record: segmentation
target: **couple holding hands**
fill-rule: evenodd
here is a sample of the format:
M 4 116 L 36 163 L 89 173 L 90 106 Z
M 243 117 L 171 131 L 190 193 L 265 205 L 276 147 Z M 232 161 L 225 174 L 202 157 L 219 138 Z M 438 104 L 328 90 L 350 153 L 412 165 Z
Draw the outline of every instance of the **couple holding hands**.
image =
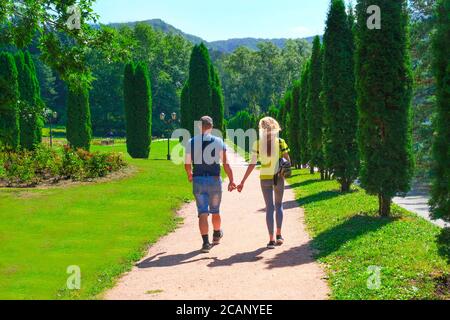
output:
M 221 225 L 220 207 L 222 195 L 221 162 L 229 179 L 228 191 L 232 192 L 237 189 L 241 193 L 244 189 L 245 183 L 256 167 L 259 159 L 261 166 L 260 174 L 261 188 L 266 206 L 266 219 L 269 237 L 268 249 L 273 249 L 283 244 L 284 240 L 282 236 L 283 212 L 283 198 L 285 187 L 284 177 L 290 174 L 290 164 L 289 149 L 285 141 L 278 137 L 281 128 L 277 121 L 270 117 L 263 118 L 259 123 L 260 134 L 259 141 L 255 142 L 252 148 L 251 161 L 240 185 L 235 184 L 232 170 L 227 157 L 227 148 L 222 139 L 211 134 L 213 127 L 213 121 L 211 117 L 205 116 L 200 119 L 201 125 L 201 134 L 192 138 L 186 146 L 185 167 L 188 178 L 192 185 L 198 211 L 200 232 L 203 240 L 202 253 L 208 253 L 214 245 L 218 245 L 224 235 Z M 208 218 L 212 214 L 213 234 L 213 240 L 211 244 L 209 237 L 209 229 Z

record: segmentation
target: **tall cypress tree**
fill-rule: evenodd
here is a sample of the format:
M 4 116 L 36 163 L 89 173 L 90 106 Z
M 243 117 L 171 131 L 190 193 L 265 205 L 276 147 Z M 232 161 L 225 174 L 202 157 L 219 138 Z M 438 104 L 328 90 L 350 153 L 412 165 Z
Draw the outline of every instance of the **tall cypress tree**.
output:
M 307 106 L 309 90 L 309 78 L 310 62 L 308 61 L 305 65 L 302 71 L 300 87 L 299 115 L 299 129 L 298 133 L 299 135 L 298 139 L 298 143 L 300 154 L 300 161 L 302 165 L 307 165 L 310 161 L 310 156 L 308 138 L 308 119 Z
M 450 0 L 439 0 L 437 7 L 437 30 L 434 41 L 434 70 L 437 83 L 437 116 L 435 122 L 436 133 L 433 147 L 434 163 L 434 178 L 432 192 L 432 199 L 430 203 L 432 208 L 432 213 L 435 218 L 441 218 L 450 221 L 450 149 L 449 145 L 450 137 L 450 49 L 449 41 L 450 37 Z
M 212 114 L 212 90 L 211 71 L 209 55 L 206 47 L 203 43 L 194 47 L 191 57 L 189 73 L 189 102 L 193 121 L 198 121 L 203 116 Z M 193 123 L 191 123 L 189 130 L 193 132 Z
M 217 72 L 211 62 L 208 50 L 203 43 L 194 47 L 191 56 L 189 68 L 189 76 L 181 95 L 181 115 L 182 127 L 188 130 L 193 134 L 194 132 L 194 121 L 198 121 L 203 116 L 208 115 L 213 118 L 216 128 L 220 130 L 224 130 L 224 106 L 223 95 L 220 80 Z
M 354 68 L 354 38 L 346 12 L 344 0 L 332 0 L 326 24 L 324 39 L 323 96 L 325 115 L 326 134 L 325 151 L 326 166 L 331 170 L 340 184 L 342 192 L 349 192 L 352 182 L 358 177 L 359 163 L 359 154 L 357 142 L 357 115 Z
M 152 109 L 152 102 L 150 80 L 148 72 L 148 68 L 145 63 L 140 63 L 136 64 L 130 63 L 125 67 L 124 82 L 124 96 L 127 134 L 127 150 L 132 158 L 143 159 L 147 159 L 150 153 L 151 141 Z
M 399 192 L 407 192 L 410 188 L 410 183 L 413 171 L 413 164 L 411 134 L 411 112 L 412 78 L 408 46 L 408 24 L 407 1 L 377 0 L 359 0 L 357 6 L 357 39 L 356 72 L 357 103 L 359 111 L 359 123 L 358 136 L 360 152 L 362 160 L 360 173 L 362 186 L 371 194 L 377 194 L 379 198 L 379 211 L 382 216 L 390 216 L 391 199 Z M 369 5 L 378 5 L 383 15 L 381 29 L 368 29 L 366 22 L 369 16 L 366 12 Z
M 92 134 L 89 100 L 89 93 L 88 89 L 74 88 L 69 87 L 67 101 L 67 119 L 66 132 L 69 145 L 74 149 L 83 149 L 89 151 L 91 142 Z
M 323 64 L 322 47 L 319 36 L 316 36 L 313 41 L 313 45 L 311 61 L 309 85 L 308 104 L 308 138 L 311 160 L 311 167 L 318 167 L 321 173 L 322 179 L 324 179 L 325 169 L 325 165 L 323 139 L 324 117 L 324 110 L 320 95 L 322 91 L 322 70 Z
M 35 146 L 41 143 L 42 135 L 41 133 L 43 125 L 42 114 L 42 102 L 40 98 L 40 90 L 39 83 L 36 76 L 34 63 L 28 50 L 25 54 L 21 51 L 18 51 L 15 57 L 16 66 L 18 71 L 18 79 L 20 99 L 19 109 L 20 119 L 20 143 L 23 148 L 30 150 L 35 148 Z
M 282 116 L 282 123 L 280 124 L 282 129 L 281 136 L 284 139 L 288 140 L 289 138 L 289 131 L 290 115 L 292 107 L 292 91 L 288 90 L 285 94 L 283 101 L 284 104 Z
M 181 124 L 181 128 L 185 128 L 186 129 L 190 128 L 192 122 L 193 123 L 192 113 L 190 109 L 189 96 L 189 83 L 187 80 L 184 85 L 181 93 L 180 102 Z
M 4 52 L 0 52 L 0 145 L 8 149 L 13 150 L 18 149 L 20 142 L 20 137 L 19 116 L 17 102 L 19 97 L 18 80 L 18 74 L 14 58 L 11 54 Z
M 37 74 L 36 68 L 30 52 L 31 51 L 26 51 L 24 55 L 26 65 L 29 67 L 34 85 L 33 86 L 35 101 L 34 111 L 33 115 L 34 115 L 33 125 L 34 131 L 34 145 L 39 145 L 42 141 L 42 129 L 44 125 L 43 111 L 45 106 L 44 102 L 41 96 L 41 89 Z
M 212 95 L 211 93 L 212 99 L 212 110 L 211 115 L 213 119 L 215 127 L 225 133 L 224 120 L 224 100 L 221 85 L 220 79 L 218 73 L 211 63 L 211 67 Z
M 300 119 L 300 104 L 301 86 L 300 81 L 295 81 L 292 88 L 291 105 L 290 115 L 288 141 L 290 146 L 291 152 L 291 156 L 294 166 L 300 166 L 300 150 L 299 141 Z

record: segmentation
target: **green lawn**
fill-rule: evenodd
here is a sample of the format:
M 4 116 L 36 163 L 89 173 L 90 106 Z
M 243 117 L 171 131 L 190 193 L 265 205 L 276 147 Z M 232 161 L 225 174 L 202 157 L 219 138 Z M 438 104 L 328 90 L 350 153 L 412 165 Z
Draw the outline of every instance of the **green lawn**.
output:
M 166 160 L 167 143 L 163 142 L 153 142 L 150 160 L 131 160 L 127 155 L 127 161 L 138 170 L 133 176 L 120 180 L 98 184 L 82 185 L 44 190 L 10 190 L 0 189 L 0 299 L 86 299 L 96 298 L 107 288 L 112 286 L 115 279 L 131 267 L 133 262 L 141 257 L 147 245 L 174 229 L 179 221 L 174 214 L 175 210 L 190 198 L 191 189 L 181 166 L 177 166 Z M 66 290 L 67 266 L 78 265 L 81 269 L 81 290 L 77 291 Z M 111 147 L 94 146 L 92 151 L 101 150 L 125 152 L 125 144 L 121 144 Z
M 307 170 L 296 170 L 290 182 L 296 193 L 299 202 L 305 209 L 307 226 L 313 239 L 313 248 L 317 251 L 316 256 L 326 267 L 333 299 L 429 299 L 450 298 L 450 292 L 440 282 L 449 275 L 450 269 L 445 257 L 440 255 L 436 241 L 441 230 L 427 221 L 396 206 L 393 208 L 394 218 L 381 218 L 377 216 L 377 198 L 366 194 L 363 190 L 354 188 L 354 192 L 342 195 L 338 191 L 338 184 L 334 181 L 319 181 L 319 175 L 310 175 Z M 380 289 L 368 289 L 367 282 L 376 278 L 370 276 L 374 274 L 368 271 L 369 266 L 381 267 Z

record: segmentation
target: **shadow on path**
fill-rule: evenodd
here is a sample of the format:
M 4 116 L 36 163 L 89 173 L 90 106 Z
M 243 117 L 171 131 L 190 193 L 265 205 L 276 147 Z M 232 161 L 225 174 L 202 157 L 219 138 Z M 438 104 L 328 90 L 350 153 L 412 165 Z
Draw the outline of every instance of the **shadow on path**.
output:
M 208 267 L 222 267 L 231 266 L 235 264 L 244 263 L 250 263 L 258 261 L 264 258 L 263 257 L 258 256 L 268 249 L 264 248 L 261 248 L 251 252 L 239 253 L 232 256 L 226 259 L 221 260 L 217 258 L 212 258 L 215 260 L 209 264 L 208 263 Z
M 214 258 L 202 258 L 190 260 L 202 254 L 199 250 L 184 254 L 179 254 L 162 256 L 167 253 L 160 253 L 148 258 L 141 262 L 135 265 L 139 268 L 143 269 L 147 268 L 164 267 L 170 267 L 185 264 L 191 263 L 204 260 L 209 260 Z
M 286 210 L 293 209 L 301 207 L 300 206 L 297 200 L 292 200 L 290 201 L 285 201 L 283 204 L 283 209 Z M 257 211 L 259 212 L 266 212 L 266 208 L 262 208 Z
M 284 251 L 278 254 L 272 259 L 267 262 L 267 268 L 270 269 L 279 268 L 292 267 L 310 263 L 314 262 L 314 258 L 311 256 L 311 252 L 310 243 L 307 243 L 297 247 L 292 248 L 286 251 Z

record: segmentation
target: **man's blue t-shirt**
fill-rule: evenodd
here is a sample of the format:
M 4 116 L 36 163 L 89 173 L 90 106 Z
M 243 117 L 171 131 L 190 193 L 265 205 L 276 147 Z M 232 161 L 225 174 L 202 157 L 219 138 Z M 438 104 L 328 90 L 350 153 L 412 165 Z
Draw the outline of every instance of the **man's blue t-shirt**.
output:
M 189 142 L 186 148 L 186 154 L 191 155 L 191 158 L 193 166 L 193 177 L 205 176 L 220 177 L 221 170 L 220 167 L 221 160 L 220 153 L 226 151 L 226 146 L 224 142 L 221 138 L 208 134 L 203 135 L 198 135 L 189 140 Z

